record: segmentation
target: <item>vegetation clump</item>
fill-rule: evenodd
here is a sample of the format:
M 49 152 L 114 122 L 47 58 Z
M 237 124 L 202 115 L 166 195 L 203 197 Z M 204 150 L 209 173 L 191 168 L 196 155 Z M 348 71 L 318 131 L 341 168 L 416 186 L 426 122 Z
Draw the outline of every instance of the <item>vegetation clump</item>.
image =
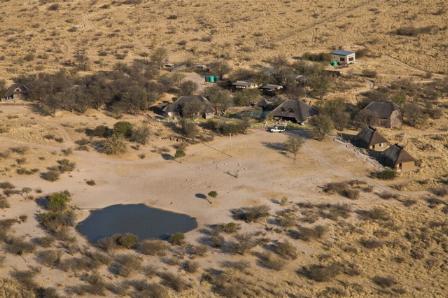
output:
M 260 205 L 260 206 L 249 207 L 245 207 L 238 209 L 236 209 L 232 210 L 233 217 L 238 220 L 241 220 L 249 223 L 251 222 L 255 222 L 264 219 L 270 215 L 269 212 L 270 208 L 268 206 L 264 205 Z

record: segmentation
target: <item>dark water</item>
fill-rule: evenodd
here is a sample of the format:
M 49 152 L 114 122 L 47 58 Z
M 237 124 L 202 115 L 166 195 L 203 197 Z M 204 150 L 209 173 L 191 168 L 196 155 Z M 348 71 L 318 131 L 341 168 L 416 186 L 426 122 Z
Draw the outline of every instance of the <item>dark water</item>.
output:
M 177 232 L 184 233 L 197 228 L 197 222 L 195 218 L 186 215 L 149 207 L 143 204 L 134 204 L 122 205 L 120 204 L 93 211 L 86 219 L 77 225 L 77 230 L 87 238 L 91 242 L 95 242 L 102 238 L 110 236 L 114 234 L 131 233 L 135 234 L 141 239 L 161 239 L 166 238 L 170 235 Z

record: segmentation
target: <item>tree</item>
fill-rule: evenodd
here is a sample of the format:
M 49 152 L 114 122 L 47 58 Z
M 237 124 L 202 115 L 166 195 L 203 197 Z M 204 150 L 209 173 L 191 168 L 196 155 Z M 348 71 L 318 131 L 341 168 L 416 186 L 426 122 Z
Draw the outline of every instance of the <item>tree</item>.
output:
M 247 89 L 236 93 L 233 99 L 234 104 L 238 106 L 249 106 L 249 105 L 257 102 L 260 98 L 260 93 L 258 89 Z
M 323 140 L 328 133 L 332 130 L 333 126 L 332 120 L 329 116 L 324 114 L 320 114 L 320 115 L 315 116 L 310 119 L 310 124 L 312 125 L 313 129 L 313 136 L 318 140 Z
M 181 116 L 184 118 L 194 118 L 201 114 L 201 113 L 204 109 L 204 104 L 200 101 L 196 99 L 195 100 L 191 100 L 187 102 L 181 106 Z
M 181 130 L 184 136 L 185 136 L 188 138 L 195 138 L 198 133 L 198 129 L 195 123 L 193 121 L 183 118 L 180 123 L 181 125 Z
M 321 106 L 319 110 L 321 114 L 324 114 L 330 117 L 333 123 L 335 128 L 340 131 L 347 127 L 350 120 L 350 116 L 348 112 L 346 112 L 346 106 L 345 102 L 341 99 L 336 99 L 338 100 L 327 101 Z
M 168 51 L 164 48 L 157 48 L 152 54 L 150 58 L 153 63 L 158 67 L 160 68 L 163 64 L 165 64 L 168 58 Z
M 403 110 L 403 114 L 404 118 L 409 125 L 415 127 L 422 126 L 426 123 L 428 119 L 428 115 L 424 113 L 423 109 L 417 104 L 415 103 L 408 103 L 404 105 Z
M 3 96 L 6 90 L 6 82 L 4 80 L 0 80 L 0 97 Z
M 308 80 L 308 85 L 311 87 L 312 91 L 312 95 L 317 97 L 321 99 L 323 99 L 323 97 L 328 91 L 330 84 L 330 83 L 327 77 L 322 75 L 312 75 Z
M 180 89 L 179 93 L 181 94 L 179 95 L 193 95 L 196 90 L 197 92 L 198 88 L 198 84 L 192 81 L 188 80 L 181 83 L 179 89 Z
M 223 76 L 231 71 L 231 68 L 227 62 L 220 60 L 210 64 L 209 67 L 212 73 L 216 74 L 221 78 L 219 79 L 223 79 Z
M 205 90 L 203 95 L 213 104 L 216 113 L 217 112 L 223 112 L 228 108 L 230 107 L 232 103 L 230 95 L 228 91 L 224 90 L 217 86 L 212 86 L 214 87 L 210 87 Z
M 181 146 L 180 144 L 176 150 L 174 158 L 176 159 L 181 158 L 186 156 L 185 149 L 186 149 L 186 145 L 182 143 Z
M 298 153 L 300 149 L 303 145 L 305 141 L 304 140 L 303 138 L 299 137 L 289 136 L 288 139 L 285 144 L 286 148 L 294 157 L 294 161 L 295 163 L 296 159 Z
M 77 68 L 82 71 L 87 71 L 90 69 L 89 60 L 88 55 L 87 57 L 86 50 L 84 49 L 79 49 L 81 50 L 77 50 L 74 55 L 74 58 L 76 62 Z

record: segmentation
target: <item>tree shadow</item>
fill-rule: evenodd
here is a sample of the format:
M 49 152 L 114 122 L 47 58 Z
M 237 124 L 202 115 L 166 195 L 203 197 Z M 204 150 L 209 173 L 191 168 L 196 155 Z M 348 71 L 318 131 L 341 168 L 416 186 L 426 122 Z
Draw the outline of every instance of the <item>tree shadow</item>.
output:
M 276 151 L 285 156 L 287 155 L 287 151 L 286 146 L 284 143 L 272 142 L 270 143 L 266 142 L 261 143 L 266 147 L 270 149 L 272 149 Z
M 161 153 L 161 157 L 165 160 L 174 160 L 174 158 L 171 154 L 165 153 Z

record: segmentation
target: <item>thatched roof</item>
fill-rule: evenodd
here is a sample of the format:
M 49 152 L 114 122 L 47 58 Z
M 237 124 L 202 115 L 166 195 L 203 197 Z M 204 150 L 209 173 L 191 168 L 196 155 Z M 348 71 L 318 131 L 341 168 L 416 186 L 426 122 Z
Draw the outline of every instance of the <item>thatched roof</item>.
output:
M 377 129 L 370 126 L 368 126 L 360 131 L 357 136 L 356 139 L 361 146 L 367 148 L 374 145 L 383 143 L 387 143 L 387 140 L 379 133 Z
M 311 116 L 316 114 L 316 110 L 304 102 L 300 100 L 287 100 L 281 104 L 270 113 L 270 116 L 274 118 L 276 117 L 281 118 L 287 118 L 294 119 L 297 123 L 301 123 L 308 119 Z
M 18 93 L 25 94 L 28 92 L 28 88 L 25 85 L 21 84 L 15 84 L 17 83 L 13 84 L 8 88 L 6 90 L 2 97 L 6 98 L 10 98 L 14 96 L 14 94 Z
M 383 152 L 383 163 L 387 166 L 391 167 L 395 167 L 398 164 L 406 162 L 412 162 L 416 160 L 405 150 L 404 151 L 404 147 L 397 144 L 393 144 L 395 145 L 392 145 L 387 149 Z
M 188 104 L 193 103 L 197 103 L 201 105 L 202 107 L 203 113 L 213 113 L 214 111 L 213 107 L 207 98 L 206 98 L 202 96 L 181 96 L 174 102 L 164 107 L 163 110 L 164 113 L 176 113 L 180 114 L 182 113 L 182 109 Z
M 385 101 L 371 101 L 362 111 L 366 111 L 373 116 L 377 118 L 384 119 L 388 119 L 394 111 L 399 109 L 394 103 Z

